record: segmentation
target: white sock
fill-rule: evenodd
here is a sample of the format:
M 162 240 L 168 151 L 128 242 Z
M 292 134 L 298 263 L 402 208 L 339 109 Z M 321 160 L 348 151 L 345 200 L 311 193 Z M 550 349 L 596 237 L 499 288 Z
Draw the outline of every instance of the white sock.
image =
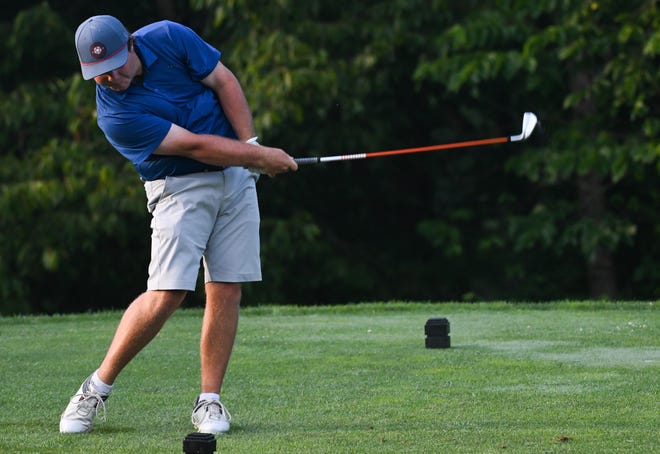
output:
M 220 401 L 219 394 L 215 393 L 201 393 L 199 396 L 199 401 Z
M 90 381 L 92 385 L 97 392 L 102 395 L 109 395 L 113 388 L 113 385 L 109 385 L 104 382 L 99 378 L 98 374 L 98 370 L 93 373 Z

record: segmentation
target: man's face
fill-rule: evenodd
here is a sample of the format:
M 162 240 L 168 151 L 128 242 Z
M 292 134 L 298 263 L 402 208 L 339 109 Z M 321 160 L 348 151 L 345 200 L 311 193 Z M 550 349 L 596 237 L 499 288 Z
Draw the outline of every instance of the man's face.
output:
M 137 74 L 139 59 L 135 58 L 135 54 L 130 51 L 127 61 L 123 66 L 95 77 L 94 80 L 97 84 L 107 87 L 114 91 L 124 91 L 129 87 L 132 81 Z

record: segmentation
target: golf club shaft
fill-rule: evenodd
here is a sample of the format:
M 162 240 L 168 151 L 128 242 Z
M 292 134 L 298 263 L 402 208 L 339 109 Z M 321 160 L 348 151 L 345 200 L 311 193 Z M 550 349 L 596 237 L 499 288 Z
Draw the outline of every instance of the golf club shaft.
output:
M 332 156 L 320 157 L 315 157 L 295 158 L 297 165 L 314 164 L 335 161 L 341 161 L 362 159 L 407 154 L 469 147 L 473 147 L 510 142 L 510 137 L 503 137 L 475 140 L 436 145 L 412 148 L 354 154 Z

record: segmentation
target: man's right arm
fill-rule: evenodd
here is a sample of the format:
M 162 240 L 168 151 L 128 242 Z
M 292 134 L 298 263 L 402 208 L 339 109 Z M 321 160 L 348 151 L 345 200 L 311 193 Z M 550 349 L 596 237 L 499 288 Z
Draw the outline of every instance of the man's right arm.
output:
M 208 164 L 226 167 L 231 166 L 238 166 L 261 169 L 265 173 L 271 176 L 297 169 L 297 165 L 292 157 L 279 148 L 274 148 L 249 144 L 236 140 L 214 135 L 193 133 L 173 123 L 166 136 L 158 147 L 153 153 L 159 155 L 173 155 L 187 157 Z

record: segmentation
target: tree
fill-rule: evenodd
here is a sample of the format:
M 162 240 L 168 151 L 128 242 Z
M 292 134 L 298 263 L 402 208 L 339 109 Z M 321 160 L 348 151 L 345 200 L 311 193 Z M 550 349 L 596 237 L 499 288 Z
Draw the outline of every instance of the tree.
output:
M 66 79 L 58 76 L 68 66 L 60 61 L 62 52 L 31 55 L 33 44 L 23 37 L 39 32 L 45 34 L 38 39 L 59 49 L 64 42 L 70 43 L 70 31 L 45 3 L 20 13 L 2 46 L 12 49 L 8 54 L 24 57 L 5 60 L 3 68 L 11 76 L 3 79 L 10 90 L 0 93 L 0 214 L 0 310 L 5 313 L 76 311 L 122 305 L 144 285 L 144 267 L 148 249 L 141 239 L 148 233 L 148 225 L 134 172 L 106 143 L 95 124 L 94 86 L 82 81 L 76 59 L 67 68 L 77 71 L 75 76 Z M 41 66 L 57 68 L 46 82 L 34 80 L 40 73 L 25 71 L 38 61 Z M 115 267 L 118 250 L 138 255 L 139 259 L 123 259 L 120 270 Z
M 623 4 L 612 2 L 546 2 L 502 1 L 491 7 L 476 8 L 434 41 L 435 57 L 420 65 L 417 76 L 422 80 L 447 81 L 446 89 L 487 105 L 494 102 L 492 92 L 506 92 L 508 106 L 522 105 L 524 100 L 531 98 L 553 130 L 552 142 L 539 153 L 531 150 L 510 160 L 507 168 L 529 181 L 534 199 L 518 206 L 524 210 L 508 215 L 495 229 L 496 239 L 508 232 L 508 244 L 517 252 L 534 251 L 557 257 L 564 271 L 574 251 L 580 252 L 586 264 L 586 272 L 574 274 L 587 276 L 591 296 L 617 297 L 614 264 L 621 256 L 630 267 L 630 247 L 638 248 L 636 240 L 645 243 L 655 236 L 646 226 L 657 225 L 658 217 L 634 208 L 656 198 L 656 188 L 648 187 L 647 182 L 656 180 L 658 154 L 657 101 L 658 93 L 657 74 L 658 14 L 655 1 L 636 1 Z M 638 282 L 631 282 L 647 272 L 648 263 L 634 263 L 632 276 L 626 272 L 619 274 L 628 295 L 639 294 Z M 643 294 L 658 295 L 653 283 Z M 550 281 L 558 275 L 546 270 L 546 276 Z M 640 195 L 650 188 L 654 195 Z
M 280 179 L 260 179 L 264 283 L 246 287 L 244 304 L 271 302 L 306 304 L 337 303 L 373 299 L 481 299 L 538 300 L 595 296 L 656 299 L 660 293 L 658 186 L 658 79 L 659 19 L 655 0 L 636 0 L 626 3 L 557 0 L 525 1 L 367 0 L 363 2 L 304 0 L 166 0 L 155 9 L 120 0 L 108 12 L 122 18 L 131 30 L 160 17 L 186 22 L 223 52 L 223 62 L 236 73 L 246 89 L 262 142 L 282 147 L 295 156 L 341 154 L 417 146 L 517 132 L 522 111 L 536 111 L 549 134 L 545 144 L 522 143 L 467 150 L 308 167 Z M 1 15 L 3 61 L 0 67 L 0 310 L 5 313 L 69 311 L 122 305 L 144 287 L 148 244 L 148 219 L 134 171 L 105 141 L 95 123 L 93 85 L 82 81 L 72 48 L 72 32 L 81 20 L 98 11 L 83 1 L 30 3 L 10 23 Z

